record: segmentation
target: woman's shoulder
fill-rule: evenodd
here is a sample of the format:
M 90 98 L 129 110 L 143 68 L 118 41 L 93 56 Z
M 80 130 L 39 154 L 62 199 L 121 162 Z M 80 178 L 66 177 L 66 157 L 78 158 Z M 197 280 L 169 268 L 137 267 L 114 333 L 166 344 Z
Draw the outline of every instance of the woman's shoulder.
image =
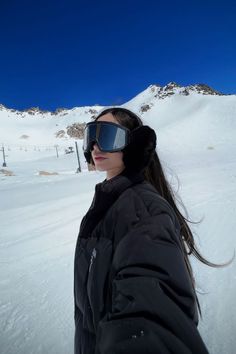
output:
M 180 228 L 179 223 L 176 215 L 172 207 L 158 192 L 150 183 L 144 181 L 128 188 L 122 193 L 107 213 L 102 226 L 103 228 L 104 234 L 109 233 L 110 236 L 114 237 L 115 246 L 117 245 L 123 237 L 133 230 L 138 233 L 138 226 L 147 228 L 156 235 L 157 230 L 162 233 L 165 228 L 177 233 Z
M 133 185 L 130 189 L 126 190 L 123 197 L 125 198 L 129 198 L 130 202 L 138 200 L 141 205 L 146 209 L 150 216 L 151 215 L 155 215 L 161 213 L 167 213 L 173 216 L 175 215 L 174 211 L 172 207 L 165 198 L 163 198 L 160 194 L 155 188 L 154 186 L 147 181 L 142 181 L 144 182 Z
M 147 181 L 143 181 L 143 182 L 133 185 L 125 190 L 119 197 L 110 209 L 105 220 L 109 219 L 109 224 L 115 222 L 115 224 L 135 223 L 135 220 L 140 220 L 145 219 L 148 217 L 155 217 L 161 214 L 168 214 L 176 228 L 178 225 L 178 221 L 175 213 L 172 207 L 165 198 L 163 198 L 157 190 Z

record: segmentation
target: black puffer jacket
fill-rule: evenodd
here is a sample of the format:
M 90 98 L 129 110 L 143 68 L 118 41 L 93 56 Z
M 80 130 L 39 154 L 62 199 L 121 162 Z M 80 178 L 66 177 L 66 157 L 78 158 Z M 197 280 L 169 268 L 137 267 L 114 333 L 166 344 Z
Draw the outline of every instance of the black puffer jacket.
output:
M 75 253 L 74 293 L 75 299 L 75 354 L 141 354 L 154 353 L 165 354 L 169 353 L 188 354 L 193 353 L 200 354 L 208 352 L 197 330 L 197 314 L 195 298 L 185 263 L 180 238 L 180 229 L 178 221 L 172 208 L 140 174 L 129 176 L 122 174 L 96 185 L 94 199 L 88 212 L 82 220 Z

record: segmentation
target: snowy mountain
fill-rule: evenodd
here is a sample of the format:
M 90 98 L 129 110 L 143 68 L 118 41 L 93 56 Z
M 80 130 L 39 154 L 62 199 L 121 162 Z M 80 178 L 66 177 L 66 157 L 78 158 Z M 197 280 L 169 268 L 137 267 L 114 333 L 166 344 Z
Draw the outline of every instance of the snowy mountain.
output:
M 0 302 L 1 354 L 73 354 L 73 260 L 75 244 L 81 219 L 91 203 L 95 184 L 104 179 L 105 173 L 88 172 L 81 150 L 82 139 L 78 139 L 82 173 L 76 174 L 78 164 L 75 153 L 65 154 L 65 149 L 74 144 L 77 133 L 82 134 L 77 125 L 90 121 L 103 106 L 81 107 L 70 110 L 59 109 L 55 112 L 42 112 L 37 107 L 21 112 L 0 106 L 0 141 L 3 145 L 6 155 L 7 166 L 3 169 L 0 150 Z M 183 88 L 173 82 L 165 86 L 152 85 L 124 105 L 139 114 L 145 123 L 155 129 L 157 136 L 157 150 L 169 181 L 177 195 L 181 197 L 192 221 L 202 220 L 199 224 L 191 225 L 199 249 L 206 258 L 215 263 L 223 263 L 231 258 L 236 247 L 235 229 L 236 181 L 236 95 L 223 95 L 204 85 L 193 85 Z M 196 279 L 196 283 L 203 316 L 198 326 L 211 354 L 234 354 L 236 346 L 235 330 L 236 324 L 236 313 L 234 309 L 236 290 L 236 260 L 230 266 L 220 269 L 210 268 L 191 258 Z
M 174 82 L 171 82 L 166 85 L 162 87 L 163 86 L 157 85 L 151 85 L 144 91 L 129 102 L 136 105 L 139 104 L 139 110 L 141 113 L 149 110 L 155 104 L 156 100 L 164 99 L 170 97 L 174 95 L 188 96 L 192 94 L 211 95 L 216 95 L 220 96 L 224 94 L 221 93 L 204 84 L 199 84 L 187 86 L 185 87 L 181 86 Z
M 76 130 L 76 125 L 82 125 L 90 120 L 103 108 L 102 106 L 84 107 L 78 107 L 68 110 L 62 108 L 58 109 L 54 112 L 40 110 L 37 106 L 23 111 L 19 111 L 0 105 L 0 122 L 1 126 L 0 135 L 0 143 L 11 144 L 34 145 L 43 144 L 47 145 L 58 144 L 67 144 L 70 138 L 83 137 Z M 214 107 L 219 106 L 215 109 L 218 113 L 218 108 L 222 107 L 218 116 L 225 113 L 229 109 L 234 113 L 236 95 L 226 96 L 203 84 L 193 85 L 182 87 L 172 82 L 163 87 L 156 85 L 152 85 L 124 105 L 135 111 L 139 114 L 148 119 L 152 116 L 158 128 L 169 124 L 174 109 L 175 114 L 183 120 L 185 117 L 193 114 L 197 116 L 202 115 L 202 111 L 210 115 L 214 114 Z
M 8 144 L 43 144 L 48 145 L 57 143 L 62 144 L 66 143 L 69 137 L 67 133 L 67 129 L 74 123 L 82 122 L 81 123 L 90 121 L 93 116 L 97 113 L 100 108 L 99 106 L 91 107 L 86 107 L 74 108 L 70 110 L 60 109 L 54 112 L 42 111 L 37 108 L 33 108 L 23 111 L 19 111 L 7 108 L 2 105 L 0 107 L 0 122 L 1 126 L 0 137 L 0 142 Z M 57 134 L 63 130 L 66 134 Z

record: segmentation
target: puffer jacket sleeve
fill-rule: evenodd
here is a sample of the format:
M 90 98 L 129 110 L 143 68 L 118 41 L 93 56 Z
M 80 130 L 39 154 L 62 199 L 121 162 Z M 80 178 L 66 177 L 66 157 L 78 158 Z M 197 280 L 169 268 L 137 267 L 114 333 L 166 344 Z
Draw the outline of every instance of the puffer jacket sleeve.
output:
M 197 329 L 197 321 L 196 302 L 185 262 L 180 240 L 179 228 L 177 227 L 172 214 L 164 210 L 156 215 L 148 216 L 138 222 L 122 239 L 117 246 L 114 254 L 112 267 L 113 275 L 111 281 L 111 305 L 105 317 L 99 322 L 97 334 L 96 349 L 96 354 L 159 354 L 167 354 L 171 353 L 182 354 L 194 353 L 199 354 L 208 353 L 206 348 Z

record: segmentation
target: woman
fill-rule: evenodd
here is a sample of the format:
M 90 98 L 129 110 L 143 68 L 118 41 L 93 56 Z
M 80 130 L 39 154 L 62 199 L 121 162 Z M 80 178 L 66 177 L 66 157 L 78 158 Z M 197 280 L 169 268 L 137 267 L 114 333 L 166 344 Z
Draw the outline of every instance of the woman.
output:
M 84 139 L 84 152 L 87 162 L 95 164 L 96 170 L 106 171 L 107 177 L 103 182 L 96 185 L 94 197 L 90 208 L 82 220 L 75 253 L 74 284 L 75 310 L 75 354 L 82 354 L 142 354 L 151 353 L 156 354 L 175 353 L 184 354 L 195 353 L 200 354 L 208 352 L 197 330 L 199 305 L 194 287 L 194 281 L 188 257 L 188 251 L 205 263 L 209 264 L 196 250 L 192 234 L 184 218 L 176 206 L 171 189 L 166 180 L 156 150 L 156 136 L 154 130 L 144 125 L 137 115 L 127 109 L 115 107 L 104 110 L 97 116 L 95 121 L 87 124 Z

